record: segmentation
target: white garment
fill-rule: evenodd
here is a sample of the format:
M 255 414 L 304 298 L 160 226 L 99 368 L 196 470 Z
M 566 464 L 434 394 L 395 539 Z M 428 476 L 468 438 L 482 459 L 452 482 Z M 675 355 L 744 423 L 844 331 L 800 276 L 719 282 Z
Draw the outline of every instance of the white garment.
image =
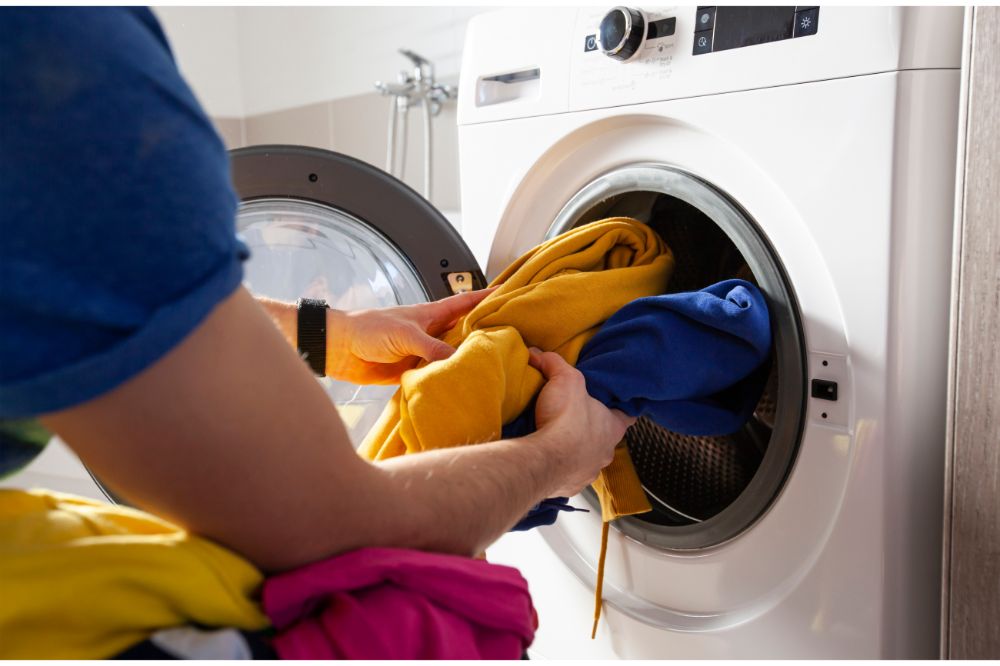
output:
M 253 658 L 250 648 L 242 634 L 238 630 L 230 628 L 214 630 L 203 630 L 191 627 L 177 627 L 158 631 L 150 636 L 149 640 L 157 647 L 174 656 L 181 659 L 229 660 L 249 660 Z

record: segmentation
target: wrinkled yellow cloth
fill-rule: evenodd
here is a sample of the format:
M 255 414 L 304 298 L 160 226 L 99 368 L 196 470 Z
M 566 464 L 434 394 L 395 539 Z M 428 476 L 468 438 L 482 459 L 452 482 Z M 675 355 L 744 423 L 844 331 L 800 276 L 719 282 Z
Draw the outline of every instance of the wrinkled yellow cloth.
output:
M 451 358 L 404 372 L 400 388 L 358 450 L 373 461 L 420 451 L 497 440 L 503 427 L 526 408 L 544 382 L 540 373 L 529 365 L 529 346 L 557 353 L 574 365 L 583 345 L 596 333 L 602 323 L 624 305 L 637 298 L 663 293 L 674 268 L 673 254 L 654 231 L 645 224 L 629 218 L 611 218 L 575 228 L 534 248 L 515 261 L 490 285 L 499 287 L 441 338 L 457 349 Z M 651 510 L 625 448 L 620 446 L 612 463 L 593 486 L 600 497 L 604 521 Z
M 135 509 L 101 503 L 60 493 L 0 489 L 0 659 L 105 658 L 115 655 L 161 628 L 196 623 L 211 627 L 234 627 L 252 631 L 270 625 L 253 598 L 263 577 L 249 562 L 220 546 L 190 534 L 165 521 Z

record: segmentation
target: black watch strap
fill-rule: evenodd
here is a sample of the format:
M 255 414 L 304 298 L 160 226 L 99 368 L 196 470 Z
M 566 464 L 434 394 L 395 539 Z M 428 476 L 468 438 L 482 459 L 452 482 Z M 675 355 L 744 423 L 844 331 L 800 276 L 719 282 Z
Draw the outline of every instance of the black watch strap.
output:
M 297 322 L 297 345 L 299 353 L 317 376 L 325 376 L 326 360 L 326 322 L 327 304 L 321 300 L 303 298 L 298 301 Z

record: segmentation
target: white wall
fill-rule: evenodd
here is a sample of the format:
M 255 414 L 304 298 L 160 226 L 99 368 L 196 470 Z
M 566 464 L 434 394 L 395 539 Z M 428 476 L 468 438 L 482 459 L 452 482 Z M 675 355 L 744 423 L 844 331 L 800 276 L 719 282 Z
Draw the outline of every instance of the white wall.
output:
M 477 7 L 243 7 L 237 9 L 240 62 L 245 115 L 252 115 L 372 92 L 375 80 L 394 80 L 397 72 L 407 67 L 409 61 L 396 52 L 400 48 L 408 48 L 431 60 L 436 65 L 438 78 L 449 82 L 457 79 L 467 22 L 471 16 L 489 9 Z
M 164 26 L 180 68 L 229 148 L 268 143 L 309 145 L 344 153 L 383 168 L 385 161 L 389 100 L 375 93 L 375 80 L 394 81 L 398 73 L 413 66 L 397 49 L 409 48 L 433 62 L 439 82 L 457 83 L 468 20 L 492 7 L 252 7 L 159 7 L 154 10 Z M 459 172 L 455 110 L 453 102 L 448 103 L 434 122 L 434 190 L 431 202 L 445 211 L 459 208 Z M 421 190 L 423 139 L 419 123 L 419 110 L 411 114 L 404 182 Z
M 152 8 L 166 33 L 179 67 L 197 97 L 210 116 L 228 118 L 245 116 L 244 96 L 241 81 L 241 66 L 238 42 L 238 7 L 186 7 L 172 6 Z

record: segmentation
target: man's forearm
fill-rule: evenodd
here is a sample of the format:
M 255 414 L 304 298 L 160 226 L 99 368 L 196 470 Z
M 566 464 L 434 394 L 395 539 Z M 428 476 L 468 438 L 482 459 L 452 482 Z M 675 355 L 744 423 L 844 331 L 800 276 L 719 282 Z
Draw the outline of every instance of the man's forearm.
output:
M 378 522 L 358 540 L 371 544 L 406 547 L 468 555 L 478 553 L 509 529 L 534 505 L 553 491 L 560 482 L 561 461 L 555 460 L 542 432 L 522 438 L 447 449 L 400 457 L 376 464 L 379 471 L 373 484 L 372 516 Z
M 558 483 L 559 461 L 553 461 L 542 434 L 537 433 L 526 438 L 453 448 L 397 458 L 375 464 L 370 494 L 361 504 L 372 519 L 363 522 L 368 528 L 351 540 L 350 548 L 371 545 L 406 547 L 465 554 L 477 553 L 505 532 Z M 289 343 L 295 347 L 297 328 L 295 304 L 263 298 L 257 298 Z
M 264 297 L 256 297 L 257 302 L 262 306 L 274 323 L 282 333 L 283 336 L 293 348 L 297 346 L 297 307 L 295 303 L 289 303 L 275 300 Z

